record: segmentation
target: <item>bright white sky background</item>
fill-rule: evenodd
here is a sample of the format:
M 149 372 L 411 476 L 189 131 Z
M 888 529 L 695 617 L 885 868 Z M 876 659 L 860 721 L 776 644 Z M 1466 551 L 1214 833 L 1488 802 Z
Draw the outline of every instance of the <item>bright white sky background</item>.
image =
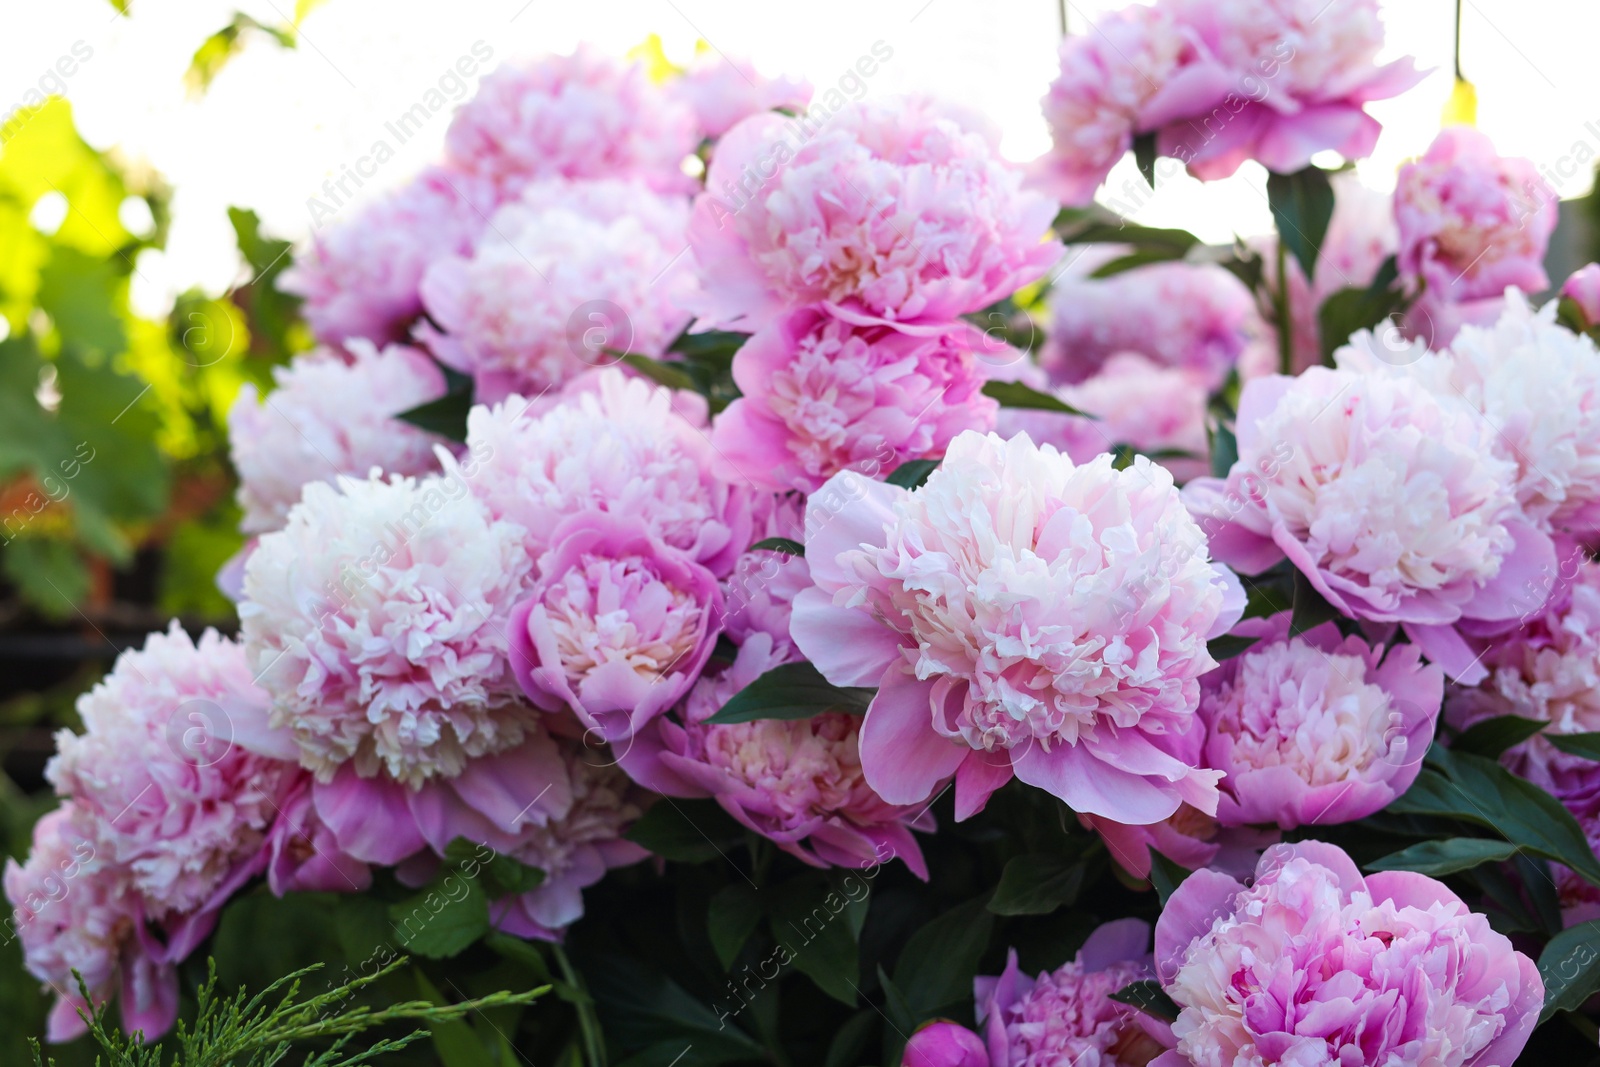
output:
M 929 89 L 986 113 L 1002 132 L 1004 154 L 1020 161 L 1036 156 L 1048 143 L 1037 104 L 1056 68 L 1057 0 L 811 0 L 789 4 L 746 0 L 332 0 L 305 19 L 300 49 L 287 52 L 260 38 L 224 70 L 204 99 L 189 100 L 181 80 L 194 48 L 240 9 L 268 23 L 287 22 L 293 0 L 134 0 L 132 15 L 119 17 L 106 0 L 10 1 L 0 42 L 0 112 L 7 112 L 80 40 L 94 53 L 65 84 L 82 132 L 97 147 L 119 146 L 128 158 L 152 164 L 177 188 L 169 250 L 142 258 L 135 300 L 146 313 L 163 314 L 173 294 L 195 283 L 219 292 L 241 272 L 224 211 L 230 203 L 257 209 L 270 230 L 299 241 L 310 231 L 307 198 L 385 135 L 384 124 L 416 103 L 480 39 L 497 59 L 570 49 L 583 39 L 620 53 L 659 32 L 670 58 L 686 60 L 700 37 L 724 53 L 747 55 L 763 70 L 804 75 L 821 88 L 831 84 L 879 39 L 895 52 L 868 85 L 870 94 Z M 1479 124 L 1501 150 L 1552 167 L 1581 140 L 1600 151 L 1600 5 L 1590 0 L 1465 0 L 1464 65 L 1480 96 Z M 1450 84 L 1453 0 L 1384 0 L 1390 56 L 1413 55 L 1434 73 L 1405 97 L 1371 107 L 1386 129 L 1374 157 L 1360 167 L 1367 183 L 1391 188 L 1397 163 L 1422 152 L 1435 133 Z M 1165 185 L 1135 216 L 1150 224 L 1185 225 L 1213 242 L 1269 230 L 1262 170 L 1251 163 L 1233 180 L 1204 187 L 1185 178 Z M 400 182 L 438 152 L 448 117 L 442 113 L 378 172 L 366 189 Z M 1069 19 L 1077 33 L 1099 12 L 1125 0 L 1069 0 Z M 1564 198 L 1588 192 L 1591 175 L 1586 168 L 1557 186 Z M 1110 180 L 1115 189 L 1136 172 L 1127 159 Z

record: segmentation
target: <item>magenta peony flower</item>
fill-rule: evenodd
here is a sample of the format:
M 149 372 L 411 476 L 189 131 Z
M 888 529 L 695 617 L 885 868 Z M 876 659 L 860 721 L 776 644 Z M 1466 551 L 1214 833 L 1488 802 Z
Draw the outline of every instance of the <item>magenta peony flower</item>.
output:
M 991 1067 L 987 1049 L 982 1038 L 965 1027 L 953 1022 L 937 1021 L 916 1031 L 907 1042 L 902 1059 L 902 1067 Z
M 1127 985 L 1156 977 L 1149 950 L 1150 926 L 1139 919 L 1124 919 L 1101 925 L 1090 935 L 1073 961 L 1031 980 L 1020 973 L 1015 948 L 1009 951 L 1005 971 L 998 977 L 978 977 L 975 982 L 978 1020 L 985 1036 L 990 1067 L 1052 1067 L 1059 1064 L 1094 1064 L 1100 1067 L 1143 1067 L 1173 1043 L 1169 1027 L 1157 1019 L 1110 997 Z
M 420 327 L 417 334 L 443 362 L 474 377 L 478 402 L 498 402 L 514 392 L 533 398 L 591 368 L 615 362 L 619 351 L 659 357 L 690 320 L 682 305 L 692 298 L 696 280 L 687 266 L 673 268 L 686 247 L 687 202 L 654 194 L 641 181 L 547 181 L 528 186 L 521 199 L 500 209 L 470 254 L 435 259 L 420 283 L 423 302 L 433 324 Z
M 1451 677 L 1472 684 L 1484 671 L 1454 626 L 1463 620 L 1500 622 L 1537 609 L 1549 587 L 1529 604 L 1529 583 L 1555 570 L 1554 544 L 1521 514 L 1513 492 L 1515 467 L 1495 454 L 1494 429 L 1461 399 L 1439 396 L 1416 379 L 1314 367 L 1295 379 L 1273 376 L 1249 381 L 1242 392 L 1237 423 L 1239 458 L 1225 480 L 1202 477 L 1183 489 L 1218 558 L 1248 574 L 1258 573 L 1286 556 L 1336 609 L 1351 618 L 1402 623 L 1413 641 Z
M 684 101 L 694 111 L 701 138 L 718 138 L 747 116 L 782 108 L 791 111 L 804 111 L 811 101 L 813 89 L 809 82 L 786 77 L 770 78 L 762 74 L 746 59 L 728 56 L 714 50 L 699 50 L 684 75 L 667 85 L 668 91 Z
M 262 400 L 251 382 L 243 386 L 228 415 L 230 455 L 239 476 L 238 502 L 244 513 L 240 529 L 252 535 L 282 528 L 304 485 L 311 482 L 332 482 L 336 476 L 366 477 L 374 467 L 393 474 L 422 475 L 439 469 L 434 449 L 443 439 L 392 417 L 444 395 L 444 377 L 423 352 L 397 344 L 379 351 L 367 341 L 355 340 L 348 345 L 349 361 L 324 348 L 295 358 L 285 367 L 273 368 L 276 388 Z
M 1019 360 L 1024 357 L 965 323 L 954 323 L 935 333 L 910 335 L 888 327 L 852 325 L 818 308 L 806 308 L 783 317 L 754 335 L 734 356 L 733 377 L 744 395 L 715 418 L 712 441 L 717 453 L 716 470 L 731 482 L 747 481 L 765 489 L 813 491 L 834 474 L 849 469 L 881 478 L 910 459 L 938 458 L 957 432 L 993 429 L 999 405 L 980 391 L 989 377 L 984 361 L 1003 350 Z
M 247 564 L 240 614 L 242 640 L 249 663 L 271 697 L 270 726 L 290 731 L 300 762 L 327 784 L 347 762 L 361 778 L 383 772 L 414 789 L 432 776 L 460 774 L 469 758 L 503 751 L 518 744 L 533 713 L 519 702 L 508 656 L 507 621 L 532 571 L 521 526 L 494 518 L 469 492 L 462 466 L 446 477 L 339 480 L 338 488 L 320 483 L 309 485 L 283 530 L 263 536 Z
M 655 540 L 641 518 L 591 510 L 571 516 L 551 533 L 552 547 L 537 562 L 539 577 L 529 597 L 513 610 L 510 621 L 512 666 L 523 690 L 535 705 L 552 712 L 570 708 L 580 721 L 607 741 L 624 741 L 680 698 L 699 677 L 722 626 L 723 598 L 715 577 L 702 566 Z
M 593 377 L 593 388 L 575 393 L 542 413 L 531 413 L 527 402 L 515 396 L 494 407 L 475 407 L 469 415 L 467 445 L 474 460 L 472 472 L 447 461 L 446 471 L 463 469 L 463 478 L 496 518 L 516 523 L 525 531 L 527 551 L 535 558 L 551 547 L 551 532 L 565 519 L 582 511 L 601 510 L 642 520 L 652 536 L 722 576 L 750 543 L 751 493 L 720 480 L 711 471 L 715 453 L 700 423 L 674 409 L 679 395 L 641 379 L 631 379 L 609 367 Z
M 1207 676 L 1198 714 L 1206 726 L 1205 765 L 1224 773 L 1216 818 L 1225 825 L 1276 823 L 1282 829 L 1349 822 L 1381 810 L 1414 782 L 1432 738 L 1443 698 L 1444 676 L 1437 666 L 1422 666 L 1417 646 L 1400 644 L 1386 651 L 1355 636 L 1343 638 L 1331 622 L 1290 638 L 1287 614 L 1268 620 L 1249 620 L 1234 629 L 1235 635 L 1258 638 L 1257 643 Z
M 920 878 L 927 879 L 927 867 L 911 829 L 930 831 L 935 827 L 927 805 L 890 805 L 864 779 L 859 750 L 860 717 L 831 712 L 803 720 L 765 719 L 736 724 L 706 723 L 735 694 L 787 658 L 770 634 L 754 632 L 743 642 L 733 663 L 718 675 L 701 677 L 678 710 L 679 721 L 662 717 L 636 738 L 620 764 L 641 785 L 670 796 L 713 798 L 742 824 L 775 842 L 785 851 L 813 866 L 868 867 L 898 857 Z
M 471 176 L 444 168 L 430 168 L 401 189 L 374 199 L 314 238 L 311 254 L 283 273 L 279 287 L 306 300 L 302 311 L 319 341 L 334 346 L 353 338 L 365 338 L 379 344 L 404 339 L 409 323 L 423 311 L 418 286 L 429 263 L 443 256 L 466 252 L 498 205 L 493 190 Z
M 70 1041 L 88 1030 L 78 1012 L 90 1010 L 80 995 L 73 972 L 80 974 L 96 1007 L 120 993 L 119 1005 L 124 1031 L 142 1030 L 148 1040 L 158 1038 L 174 1024 L 178 1005 L 178 977 L 161 944 L 146 931 L 142 905 L 123 868 L 112 862 L 93 842 L 84 817 L 70 800 L 35 823 L 30 854 L 23 866 L 7 859 L 4 874 L 4 891 L 14 910 L 9 929 L 20 939 L 25 968 L 54 992 L 57 998 L 48 1018 L 46 1039 L 53 1043 Z
M 1159 366 L 1189 370 L 1211 387 L 1221 384 L 1263 328 L 1250 291 L 1236 278 L 1218 266 L 1181 263 L 1162 263 L 1125 271 L 1104 279 L 1065 276 L 1057 281 L 1050 295 L 1051 320 L 1039 361 L 1054 381 L 1065 383 L 1083 382 L 1100 372 L 1111 357 L 1120 353 L 1138 353 Z
M 857 322 L 908 325 L 940 324 L 984 307 L 1041 276 L 1060 255 L 1060 245 L 1045 240 L 1056 209 L 1044 196 L 1021 190 L 1021 175 L 1002 162 L 989 141 L 925 99 L 849 103 L 819 126 L 773 114 L 753 116 L 736 125 L 721 141 L 711 162 L 706 191 L 696 200 L 689 233 L 705 291 L 696 310 L 704 325 L 756 330 L 796 307 L 821 303 Z
M 1064 37 L 1059 48 L 1060 71 L 1041 103 L 1053 140 L 1052 150 L 1033 164 L 1032 179 L 1040 188 L 1068 206 L 1087 206 L 1113 166 L 1131 149 L 1134 136 L 1151 128 L 1143 119 L 1145 110 L 1184 64 L 1194 58 L 1194 45 L 1166 7 L 1133 5 L 1106 14 L 1086 33 Z
M 1155 1067 L 1186 1067 L 1190 1064 L 1277 1063 L 1437 1064 L 1452 1067 L 1508 1067 L 1521 1051 L 1537 1021 L 1545 991 L 1535 964 L 1438 881 L 1410 872 L 1383 872 L 1364 878 L 1349 857 L 1335 846 L 1309 841 L 1268 849 L 1249 888 L 1227 875 L 1203 870 L 1188 877 L 1169 899 L 1156 928 L 1156 962 L 1163 986 L 1182 1011 L 1172 1028 L 1178 1047 L 1155 1062 Z
M 106 862 L 126 870 L 130 887 L 142 896 L 144 914 L 153 921 L 212 912 L 245 881 L 259 873 L 265 862 L 264 842 L 285 795 L 299 774 L 294 764 L 259 756 L 234 743 L 235 730 L 245 732 L 264 712 L 268 697 L 254 682 L 243 649 L 208 629 L 196 645 L 174 620 L 166 634 L 152 633 L 141 650 L 122 652 L 112 671 L 76 703 L 84 734 L 62 730 L 46 774 L 60 796 L 73 800 L 79 821 Z
M 1590 263 L 1576 271 L 1563 283 L 1559 295 L 1570 299 L 1576 304 L 1584 319 L 1586 326 L 1592 327 L 1600 323 L 1600 263 Z
M 452 164 L 494 183 L 504 200 L 513 197 L 530 181 L 548 178 L 636 178 L 661 191 L 686 191 L 692 183 L 680 166 L 696 147 L 695 119 L 689 108 L 652 83 L 642 64 L 616 59 L 584 45 L 571 55 L 548 55 L 532 62 L 505 65 L 483 79 L 476 96 L 457 111 L 446 134 L 446 153 Z
M 1305 168 L 1316 153 L 1330 150 L 1352 160 L 1371 153 L 1382 126 L 1363 110 L 1367 103 L 1396 96 L 1422 79 L 1410 57 L 1380 66 L 1375 61 L 1384 43 L 1378 0 L 1357 0 L 1324 6 L 1293 0 L 1238 0 L 1221 4 L 1208 0 L 1178 0 L 1171 6 L 1175 18 L 1199 43 L 1199 57 L 1164 84 L 1161 95 L 1147 104 L 1142 117 L 1151 129 L 1158 127 L 1160 153 L 1185 161 L 1191 174 L 1206 181 L 1231 176 L 1245 160 L 1256 160 L 1269 170 L 1286 174 Z
M 269 889 L 280 897 L 290 892 L 363 892 L 371 886 L 371 873 L 367 864 L 345 854 L 339 846 L 336 833 L 316 814 L 313 799 L 317 784 L 308 776 L 301 779 L 298 786 L 282 803 L 280 814 L 268 835 L 268 859 L 266 871 Z
M 880 686 L 862 725 L 861 758 L 867 781 L 890 804 L 921 804 L 954 774 L 958 819 L 971 815 L 1013 774 L 1086 812 L 1130 823 L 1150 823 L 1171 815 L 1182 801 L 1213 813 L 1218 776 L 1172 754 L 1192 728 L 1201 675 L 1215 666 L 1204 643 L 1237 620 L 1244 598 L 1231 574 L 1210 564 L 1203 535 L 1184 511 L 1169 473 L 1145 459 L 1117 472 L 1107 454 L 1084 466 L 1027 439 L 965 433 L 953 440 L 942 466 L 915 493 L 849 473 L 837 475 L 807 502 L 807 562 L 817 586 L 796 596 L 791 629 L 796 642 L 833 685 Z
M 1508 285 L 1536 293 L 1550 283 L 1541 263 L 1557 218 L 1556 203 L 1531 160 L 1499 156 L 1486 136 L 1470 127 L 1453 126 L 1443 129 L 1425 154 L 1400 168 L 1394 200 L 1400 238 L 1399 265 L 1402 277 L 1410 284 L 1425 284 L 1428 299 L 1438 305 L 1486 305 L 1489 319 L 1498 313 L 1498 300 Z M 1433 343 L 1444 344 L 1451 338 L 1434 334 Z

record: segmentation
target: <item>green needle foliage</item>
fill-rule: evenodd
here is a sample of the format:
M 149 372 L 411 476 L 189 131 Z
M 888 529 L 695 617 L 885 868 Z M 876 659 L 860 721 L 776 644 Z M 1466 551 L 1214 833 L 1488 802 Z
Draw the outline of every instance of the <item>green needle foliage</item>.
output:
M 89 1023 L 89 1035 L 105 1052 L 95 1059 L 98 1067 L 271 1067 L 284 1063 L 295 1043 L 332 1039 L 331 1047 L 307 1054 L 301 1067 L 354 1067 L 405 1047 L 429 1034 L 423 1027 L 401 1037 L 379 1039 L 358 1050 L 347 1047 L 353 1038 L 369 1030 L 402 1020 L 437 1025 L 457 1020 L 475 1011 L 529 1003 L 549 991 L 548 985 L 521 993 L 502 992 L 449 1005 L 410 1001 L 376 1009 L 369 1006 L 348 1006 L 353 994 L 407 964 L 401 956 L 379 971 L 301 1002 L 301 978 L 321 968 L 315 965 L 283 977 L 252 997 L 242 989 L 234 997 L 217 997 L 215 963 L 210 963 L 210 977 L 198 992 L 198 1011 L 192 1026 L 180 1021 L 171 1040 L 155 1046 L 146 1046 L 107 1023 L 105 1006 L 97 1009 Z M 35 1067 L 54 1067 L 54 1061 L 46 1059 L 34 1041 Z M 79 987 L 86 1001 L 89 995 L 80 978 Z

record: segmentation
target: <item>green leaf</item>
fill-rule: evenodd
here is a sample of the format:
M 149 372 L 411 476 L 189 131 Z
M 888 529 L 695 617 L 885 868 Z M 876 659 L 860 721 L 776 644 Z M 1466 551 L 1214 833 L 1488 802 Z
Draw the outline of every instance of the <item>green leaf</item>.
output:
M 1323 362 L 1331 365 L 1334 352 L 1346 343 L 1353 334 L 1362 329 L 1374 329 L 1404 304 L 1404 294 L 1395 284 L 1398 276 L 1395 256 L 1390 256 L 1385 261 L 1372 282 L 1365 288 L 1344 288 L 1330 295 L 1318 308 L 1319 328 Z
M 1226 478 L 1234 465 L 1238 460 L 1238 448 L 1236 436 L 1233 430 L 1227 426 L 1219 423 L 1209 430 L 1210 460 L 1213 477 Z
M 1303 572 L 1297 570 L 1294 575 L 1293 600 L 1290 630 L 1292 636 L 1298 636 L 1325 623 L 1342 619 L 1342 614 L 1330 604 L 1305 576 Z
M 509 896 L 518 896 L 532 891 L 544 883 L 547 874 L 543 870 L 526 865 L 506 855 L 497 854 L 484 865 L 483 876 L 486 890 L 493 899 Z
M 1036 853 L 1014 857 L 1006 864 L 997 887 L 987 906 L 990 912 L 1004 916 L 1049 914 L 1058 908 L 1075 902 L 1083 885 L 1086 872 L 1084 864 L 1059 855 Z
M 1584 334 L 1590 329 L 1591 325 L 1581 305 L 1571 296 L 1563 295 L 1559 297 L 1556 319 L 1559 324 L 1575 333 Z
M 873 1030 L 881 1017 L 875 1008 L 865 1008 L 850 1017 L 836 1031 L 827 1051 L 822 1067 L 852 1067 L 863 1062 L 862 1055 L 870 1042 Z
M 1538 968 L 1545 987 L 1545 1000 L 1540 1016 L 1540 1023 L 1550 1020 L 1558 1011 L 1577 1011 L 1590 996 L 1600 990 L 1600 919 L 1570 927 L 1551 939 L 1539 957 Z
M 678 1067 L 686 1067 L 691 1059 L 696 1067 L 732 1062 L 765 1061 L 765 1049 L 738 1026 L 733 1017 L 743 1002 L 724 992 L 714 1011 L 670 979 L 637 960 L 615 956 L 603 956 L 586 962 L 583 970 L 598 1009 L 607 1045 L 638 1051 L 623 1063 L 666 1067 L 680 1056 Z M 685 1047 L 692 1045 L 694 1052 L 684 1057 Z
M 840 884 L 819 872 L 808 871 L 778 886 L 769 921 L 772 937 L 791 954 L 794 966 L 831 997 L 852 1008 L 856 1006 L 859 975 L 858 920 L 850 914 L 854 911 L 863 918 L 868 904 L 866 892 L 857 900 L 844 892 Z M 857 885 L 868 884 L 856 878 Z
M 928 1018 L 946 1006 L 971 999 L 973 979 L 993 928 L 993 914 L 987 910 L 987 894 L 951 909 L 921 928 L 908 940 L 895 965 L 894 981 L 916 1018 Z
M 1566 865 L 1592 884 L 1600 886 L 1600 867 L 1581 828 L 1562 804 L 1537 786 L 1511 773 L 1492 760 L 1435 745 L 1428 751 L 1426 766 L 1410 789 L 1385 809 L 1392 814 L 1447 816 L 1492 829 L 1506 840 L 1540 856 Z
M 241 51 L 250 36 L 259 34 L 267 37 L 285 49 L 293 49 L 296 44 L 294 33 L 290 30 L 269 26 L 237 10 L 230 22 L 204 40 L 192 55 L 189 67 L 184 76 L 185 83 L 192 96 L 204 93 L 224 67 Z
M 121 306 L 126 280 L 121 261 L 83 253 L 74 248 L 59 245 L 54 247 L 40 275 L 37 298 L 39 306 L 50 316 L 64 344 L 101 359 L 120 353 L 128 347 Z
M 1538 733 L 1548 724 L 1543 722 L 1508 714 L 1479 721 L 1460 734 L 1450 745 L 1451 750 L 1496 759 L 1510 749 Z
M 656 382 L 671 389 L 695 392 L 701 392 L 699 384 L 691 374 L 680 366 L 636 353 L 611 353 L 620 356 L 621 362 Z
M 841 711 L 853 714 L 864 714 L 876 693 L 875 689 L 860 687 L 839 687 L 831 685 L 810 662 L 796 662 L 775 667 L 737 693 L 714 715 L 705 721 L 710 724 L 740 723 L 763 719 L 805 719 L 829 711 Z
M 1261 639 L 1257 637 L 1247 637 L 1235 635 L 1226 635 L 1208 641 L 1208 651 L 1212 658 L 1219 663 L 1235 657 L 1243 653 Z
M 934 459 L 917 459 L 905 462 L 899 466 L 884 479 L 889 484 L 912 490 L 922 487 L 933 471 L 937 469 L 941 461 Z
M 711 897 L 708 914 L 708 934 L 717 957 L 724 970 L 728 970 L 765 912 L 758 892 L 745 881 L 737 881 L 729 884 Z
M 1191 249 L 1202 244 L 1197 236 L 1183 229 L 1146 227 L 1124 222 L 1093 219 L 1080 222 L 1063 230 L 1059 215 L 1056 230 L 1066 244 L 1104 243 L 1130 245 L 1143 250 L 1166 249 L 1170 258 L 1181 258 Z
M 487 934 L 491 930 L 487 898 L 478 882 L 453 869 L 447 869 L 436 881 L 413 896 L 390 906 L 389 913 L 397 942 L 409 953 L 431 958 L 447 958 L 458 954 Z
M 433 1046 L 442 1067 L 492 1067 L 494 1061 L 471 1026 L 461 1018 L 432 1023 L 428 1028 Z M 444 1006 L 449 1003 L 419 968 L 412 967 L 413 975 L 422 999 L 439 1006 Z
M 7 544 L 0 556 L 0 563 L 6 576 L 35 608 L 51 619 L 64 619 L 72 615 L 88 594 L 90 586 L 90 575 L 82 557 L 69 543 L 51 538 L 24 537 Z
M 1380 858 L 1365 865 L 1369 871 L 1405 870 L 1434 877 L 1440 877 L 1476 867 L 1482 864 L 1507 860 L 1518 851 L 1516 846 L 1508 842 L 1479 838 L 1450 838 L 1426 841 Z
M 1126 986 L 1111 995 L 1111 999 L 1134 1007 L 1142 1012 L 1169 1023 L 1178 1019 L 1180 1009 L 1156 980 L 1143 980 Z
M 1149 186 L 1153 190 L 1156 184 L 1155 166 L 1157 158 L 1156 135 L 1153 131 L 1137 135 L 1133 142 L 1133 150 L 1137 167 Z
M 1151 847 L 1149 851 L 1151 859 L 1151 884 L 1157 891 L 1160 902 L 1164 906 L 1176 890 L 1192 872 Z
M 1313 165 L 1289 175 L 1270 173 L 1268 180 L 1268 200 L 1280 238 L 1289 252 L 1296 257 L 1308 281 L 1313 279 L 1317 260 L 1334 208 L 1334 195 L 1327 172 Z
M 691 333 L 686 330 L 668 346 L 668 351 L 676 353 L 693 362 L 705 362 L 728 363 L 749 338 L 750 334 L 715 330 Z
M 1600 761 L 1600 733 L 1584 733 L 1564 734 L 1546 733 L 1543 738 L 1557 749 L 1567 754 Z
M 991 381 L 984 385 L 982 392 L 987 396 L 998 401 L 1001 406 L 1011 408 L 1048 411 L 1090 418 L 1094 417 L 1069 405 L 1052 395 L 1041 392 L 1019 382 Z
M 395 418 L 424 430 L 438 434 L 453 442 L 461 443 L 466 441 L 468 416 L 473 405 L 474 387 L 472 378 L 440 364 L 440 369 L 445 373 L 447 392 L 437 399 L 398 413 Z
M 695 863 L 722 858 L 743 837 L 743 828 L 713 800 L 678 800 L 664 798 L 651 806 L 623 836 L 627 839 L 668 860 Z
M 778 552 L 788 555 L 804 557 L 805 552 L 804 545 L 797 541 L 782 537 L 770 537 L 759 541 L 750 546 L 751 551 L 765 550 Z

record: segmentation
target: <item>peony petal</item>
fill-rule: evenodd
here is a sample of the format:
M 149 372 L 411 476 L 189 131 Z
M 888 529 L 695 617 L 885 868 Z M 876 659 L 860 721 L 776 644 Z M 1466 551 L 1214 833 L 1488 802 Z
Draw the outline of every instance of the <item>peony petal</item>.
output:
M 893 669 L 883 676 L 882 685 L 865 714 L 859 738 L 861 765 L 868 784 L 888 803 L 913 805 L 929 801 L 945 780 L 954 775 L 970 749 L 937 733 L 932 727 L 931 684 L 918 681 L 904 670 Z

